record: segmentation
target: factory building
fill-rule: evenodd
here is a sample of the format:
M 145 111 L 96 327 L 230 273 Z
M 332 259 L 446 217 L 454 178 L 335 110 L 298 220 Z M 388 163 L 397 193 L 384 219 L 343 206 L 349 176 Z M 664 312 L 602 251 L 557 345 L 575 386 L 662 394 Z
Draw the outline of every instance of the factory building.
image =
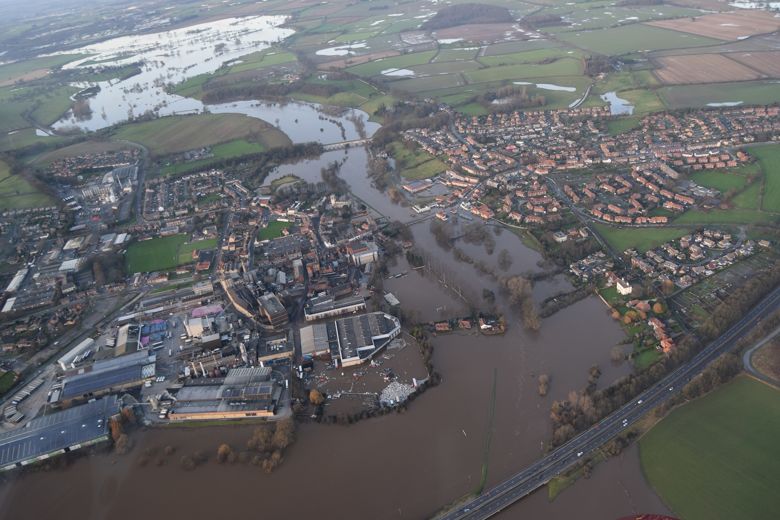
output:
M 329 318 L 360 311 L 366 309 L 365 300 L 362 296 L 352 296 L 336 300 L 332 295 L 324 294 L 309 300 L 304 309 L 305 321 L 314 321 Z
M 88 353 L 93 352 L 91 350 L 95 343 L 94 339 L 90 338 L 86 338 L 58 359 L 58 363 L 61 370 L 64 371 L 75 368 L 76 363 L 86 358 Z
M 95 362 L 90 366 L 80 369 L 74 374 L 68 375 L 63 379 L 59 397 L 59 401 L 69 401 L 80 398 L 90 398 L 95 396 L 129 389 L 143 384 L 144 380 L 156 376 L 156 356 L 144 350 L 123 356 Z
M 70 451 L 109 440 L 110 435 L 108 423 L 110 418 L 119 412 L 119 405 L 116 396 L 110 396 L 105 398 L 33 419 L 24 427 L 0 434 L 0 471 L 5 471 L 47 459 Z
M 175 402 L 168 416 L 171 421 L 182 421 L 268 417 L 274 416 L 283 388 L 271 379 L 272 371 L 270 367 L 246 367 L 231 369 L 224 378 L 205 378 L 192 380 L 178 391 Z
M 313 356 L 318 357 L 329 356 L 338 364 L 342 366 L 353 366 L 367 361 L 383 350 L 392 340 L 400 334 L 401 329 L 400 322 L 393 316 L 380 312 L 366 314 L 344 318 L 331 322 L 312 325 L 300 329 L 301 351 L 304 356 Z

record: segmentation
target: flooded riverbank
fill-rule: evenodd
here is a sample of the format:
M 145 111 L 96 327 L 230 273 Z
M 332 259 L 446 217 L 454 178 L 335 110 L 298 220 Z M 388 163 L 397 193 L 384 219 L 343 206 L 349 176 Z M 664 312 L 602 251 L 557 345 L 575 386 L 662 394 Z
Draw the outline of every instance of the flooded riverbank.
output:
M 455 333 L 433 337 L 435 367 L 443 376 L 442 383 L 415 401 L 406 412 L 380 417 L 349 426 L 302 424 L 282 466 L 270 476 L 251 465 L 220 466 L 215 460 L 216 447 L 223 442 L 242 447 L 251 433 L 251 426 L 152 430 L 133 434 L 136 446 L 128 456 L 100 455 L 77 460 L 67 471 L 26 475 L 0 489 L 0 499 L 9 518 L 48 518 L 65 511 L 78 511 L 81 518 L 136 518 L 140 508 L 157 516 L 184 514 L 192 518 L 210 518 L 226 510 L 251 515 L 260 502 L 265 517 L 320 515 L 338 506 L 338 518 L 423 518 L 478 486 L 484 461 L 488 461 L 488 487 L 536 459 L 550 434 L 547 417 L 551 402 L 586 384 L 588 367 L 596 362 L 602 367 L 604 384 L 626 373 L 629 367 L 609 364 L 609 348 L 623 336 L 599 301 L 591 297 L 546 319 L 540 332 L 528 334 L 510 313 L 507 335 L 490 337 Z M 427 319 L 436 317 L 435 304 L 459 311 L 461 303 L 431 280 L 412 270 L 405 276 L 387 282 L 406 308 L 416 309 Z M 151 463 L 141 467 L 137 458 L 148 448 L 160 450 L 168 444 L 177 450 L 161 467 Z M 179 467 L 179 456 L 201 450 L 211 455 L 210 462 L 189 473 Z M 550 394 L 542 398 L 536 393 L 536 376 L 543 372 L 552 375 Z M 523 508 L 546 517 L 547 505 L 535 496 Z M 348 508 L 334 503 L 333 489 L 347 490 Z M 488 424 L 493 384 L 496 388 L 494 421 Z M 518 257 L 533 262 L 539 256 L 534 252 L 517 250 Z M 493 434 L 490 454 L 485 459 L 484 444 L 489 429 Z M 425 223 L 414 229 L 418 240 L 425 240 Z M 47 501 L 32 499 L 40 489 L 47 489 Z M 576 500 L 561 509 L 570 514 L 577 511 Z M 493 284 L 471 273 L 474 284 Z M 507 248 L 521 247 L 512 243 L 508 234 L 502 242 Z M 453 263 L 466 275 L 471 266 Z M 408 270 L 401 259 L 395 269 Z M 568 493 L 581 494 L 577 486 Z M 518 259 L 517 270 L 525 268 Z M 173 491 L 188 490 L 184 496 Z

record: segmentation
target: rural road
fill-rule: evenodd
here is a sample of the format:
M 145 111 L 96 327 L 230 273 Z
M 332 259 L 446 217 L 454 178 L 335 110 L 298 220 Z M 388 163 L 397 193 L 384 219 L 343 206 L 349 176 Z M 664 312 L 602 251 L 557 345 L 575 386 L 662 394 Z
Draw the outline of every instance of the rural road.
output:
M 780 334 L 780 327 L 778 327 L 767 336 L 749 349 L 743 354 L 743 364 L 746 370 L 754 377 L 758 379 L 774 386 L 780 386 L 780 382 L 762 373 L 755 368 L 752 363 L 752 359 L 754 352 L 774 338 L 778 334 Z
M 489 518 L 526 496 L 589 455 L 642 417 L 648 412 L 680 392 L 687 383 L 720 355 L 732 349 L 740 338 L 749 331 L 764 317 L 780 307 L 780 287 L 777 287 L 735 324 L 692 359 L 610 415 L 528 467 L 468 502 L 438 517 L 445 520 L 467 519 L 472 520 Z

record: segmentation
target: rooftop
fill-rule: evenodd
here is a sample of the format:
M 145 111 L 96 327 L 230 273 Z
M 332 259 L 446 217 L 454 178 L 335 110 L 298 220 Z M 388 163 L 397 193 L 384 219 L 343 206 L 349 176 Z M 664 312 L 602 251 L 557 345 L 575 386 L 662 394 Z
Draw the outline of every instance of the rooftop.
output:
M 0 434 L 0 468 L 8 469 L 9 466 L 29 461 L 68 448 L 74 449 L 80 445 L 98 440 L 108 436 L 108 418 L 119 410 L 117 397 L 111 396 L 85 404 L 47 415 L 31 420 L 25 427 L 9 432 Z

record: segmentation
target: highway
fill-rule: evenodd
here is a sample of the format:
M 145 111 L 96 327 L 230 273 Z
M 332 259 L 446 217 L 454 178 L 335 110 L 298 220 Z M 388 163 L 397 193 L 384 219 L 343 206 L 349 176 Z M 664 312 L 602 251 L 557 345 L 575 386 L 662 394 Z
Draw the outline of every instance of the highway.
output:
M 464 519 L 473 520 L 489 518 L 537 489 L 581 460 L 626 429 L 647 413 L 679 392 L 694 377 L 716 358 L 734 347 L 738 339 L 753 328 L 759 320 L 780 307 L 780 287 L 777 287 L 739 321 L 694 357 L 628 403 L 589 429 L 570 440 L 533 464 L 470 501 L 438 517 L 447 520 Z

